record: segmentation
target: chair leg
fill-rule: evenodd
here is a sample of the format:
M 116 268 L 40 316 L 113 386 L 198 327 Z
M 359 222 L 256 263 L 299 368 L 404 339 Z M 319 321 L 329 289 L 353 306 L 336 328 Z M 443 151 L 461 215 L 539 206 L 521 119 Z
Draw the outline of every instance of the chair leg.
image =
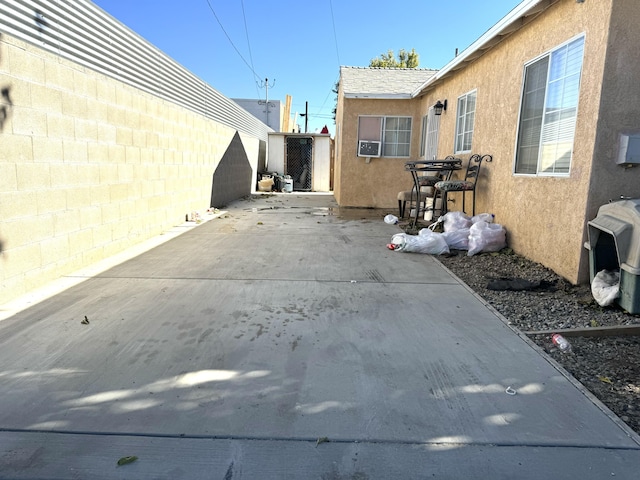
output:
M 436 222 L 438 218 L 443 215 L 442 211 L 443 207 L 442 206 L 442 202 L 444 194 L 443 193 L 436 190 L 434 192 L 432 204 L 432 221 Z M 438 201 L 439 198 L 440 200 L 440 206 L 439 210 L 437 207 Z M 436 212 L 437 210 L 438 214 L 436 216 Z
M 472 203 L 473 206 L 472 207 L 473 216 L 475 216 L 476 215 L 475 210 L 475 201 L 476 203 L 475 194 L 475 189 L 471 192 L 473 196 Z
M 402 219 L 404 216 L 404 206 L 402 201 L 400 200 L 398 200 L 399 215 L 400 216 L 398 217 Z

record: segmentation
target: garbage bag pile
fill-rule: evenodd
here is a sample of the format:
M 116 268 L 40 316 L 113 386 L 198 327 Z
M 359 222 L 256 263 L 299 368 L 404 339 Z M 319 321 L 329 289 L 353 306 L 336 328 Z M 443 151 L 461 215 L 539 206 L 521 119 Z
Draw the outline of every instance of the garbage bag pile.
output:
M 388 248 L 395 251 L 432 254 L 437 255 L 449 253 L 451 249 L 467 251 L 469 256 L 484 252 L 494 252 L 506 247 L 506 231 L 502 225 L 494 223 L 494 215 L 489 213 L 483 213 L 470 218 L 462 212 L 448 212 L 432 226 L 443 223 L 443 233 L 434 232 L 430 227 L 420 230 L 418 235 L 411 235 L 404 233 L 400 233 L 393 236 Z

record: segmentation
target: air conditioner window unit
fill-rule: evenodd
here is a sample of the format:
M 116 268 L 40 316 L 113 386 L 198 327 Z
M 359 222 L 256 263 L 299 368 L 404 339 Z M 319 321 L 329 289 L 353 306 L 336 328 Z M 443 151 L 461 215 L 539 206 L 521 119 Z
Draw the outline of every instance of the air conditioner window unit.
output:
M 358 143 L 358 157 L 381 157 L 381 141 L 374 141 L 360 140 Z

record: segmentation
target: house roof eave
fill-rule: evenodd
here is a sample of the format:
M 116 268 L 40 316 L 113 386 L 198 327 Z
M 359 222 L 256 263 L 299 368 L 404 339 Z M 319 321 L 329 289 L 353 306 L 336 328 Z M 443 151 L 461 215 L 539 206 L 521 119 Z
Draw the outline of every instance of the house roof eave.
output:
M 413 94 L 379 94 L 371 93 L 373 94 L 365 93 L 354 93 L 350 94 L 344 94 L 344 99 L 365 99 L 388 100 L 392 100 L 405 99 L 409 100 L 413 98 Z
M 484 34 L 430 78 L 427 80 L 411 94 L 412 98 L 418 97 L 434 87 L 443 79 L 449 76 L 454 72 L 465 67 L 480 57 L 488 50 L 499 43 L 506 37 L 528 24 L 531 17 L 540 13 L 547 9 L 559 0 L 525 0 L 517 6 Z

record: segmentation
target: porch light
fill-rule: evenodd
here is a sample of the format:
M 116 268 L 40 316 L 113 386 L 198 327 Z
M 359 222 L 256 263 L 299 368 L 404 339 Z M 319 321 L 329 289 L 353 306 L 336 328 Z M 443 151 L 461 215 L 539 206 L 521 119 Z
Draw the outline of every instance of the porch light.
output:
M 441 115 L 443 111 L 446 111 L 447 107 L 447 100 L 445 99 L 443 104 L 439 99 L 433 107 L 434 109 L 434 114 L 437 115 Z

